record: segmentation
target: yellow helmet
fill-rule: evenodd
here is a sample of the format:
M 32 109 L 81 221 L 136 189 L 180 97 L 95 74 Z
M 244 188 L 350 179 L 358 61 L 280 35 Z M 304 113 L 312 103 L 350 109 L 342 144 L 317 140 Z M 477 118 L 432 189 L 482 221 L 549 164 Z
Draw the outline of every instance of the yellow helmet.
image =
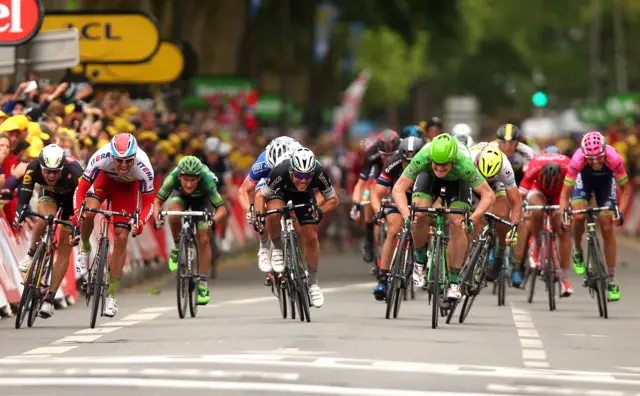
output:
M 491 147 L 487 147 L 478 154 L 477 161 L 477 167 L 481 174 L 486 178 L 491 178 L 498 174 L 502 168 L 503 158 L 503 153 L 497 148 Z

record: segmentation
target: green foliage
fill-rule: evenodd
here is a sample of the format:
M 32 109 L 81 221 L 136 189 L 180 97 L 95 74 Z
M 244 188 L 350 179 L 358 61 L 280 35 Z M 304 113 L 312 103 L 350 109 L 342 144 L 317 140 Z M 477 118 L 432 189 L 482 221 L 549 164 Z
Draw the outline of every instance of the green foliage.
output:
M 386 27 L 366 30 L 359 45 L 356 60 L 356 66 L 357 70 L 368 69 L 373 73 L 365 99 L 367 104 L 374 106 L 382 106 L 389 103 L 394 104 L 401 104 L 408 100 L 411 87 L 421 77 L 426 76 L 431 72 L 426 61 L 426 53 L 428 37 L 426 32 L 418 32 L 415 42 L 411 45 L 404 41 L 398 33 Z

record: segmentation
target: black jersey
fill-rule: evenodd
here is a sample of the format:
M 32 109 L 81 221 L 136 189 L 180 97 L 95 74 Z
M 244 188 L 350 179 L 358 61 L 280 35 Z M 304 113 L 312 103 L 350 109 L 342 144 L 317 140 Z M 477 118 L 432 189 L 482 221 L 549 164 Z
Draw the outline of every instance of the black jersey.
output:
M 377 183 L 386 187 L 392 188 L 402 174 L 403 170 L 404 170 L 402 164 L 403 160 L 400 153 L 396 153 L 391 156 L 384 162 L 382 170 L 377 180 Z
M 263 195 L 268 198 L 277 193 L 300 193 L 294 184 L 289 170 L 290 166 L 289 161 L 283 161 L 271 170 L 271 172 L 261 189 Z M 312 192 L 317 188 L 326 200 L 336 195 L 336 193 L 332 185 L 330 178 L 324 170 L 322 166 L 316 160 L 316 166 L 310 183 L 307 188 L 306 192 Z
M 383 165 L 383 160 L 382 156 L 379 152 L 376 144 L 372 144 L 367 150 L 365 154 L 364 162 L 359 175 L 359 178 L 366 181 L 373 179 L 377 179 L 379 175 Z
M 26 171 L 18 190 L 18 208 L 21 208 L 31 200 L 35 184 L 38 183 L 42 189 L 56 195 L 69 194 L 73 194 L 78 185 L 79 180 L 82 176 L 84 171 L 80 163 L 73 157 L 67 155 L 66 161 L 62 170 L 62 174 L 54 186 L 49 186 L 42 174 L 41 167 L 38 159 L 32 160 L 27 167 Z

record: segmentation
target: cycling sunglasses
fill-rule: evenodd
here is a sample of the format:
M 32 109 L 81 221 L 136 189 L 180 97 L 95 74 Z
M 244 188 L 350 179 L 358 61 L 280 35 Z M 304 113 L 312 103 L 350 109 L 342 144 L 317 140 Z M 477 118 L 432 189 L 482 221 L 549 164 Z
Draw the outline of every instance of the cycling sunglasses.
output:
M 61 169 L 53 170 L 42 168 L 44 169 L 42 169 L 44 173 L 54 175 L 59 174 L 63 171 Z
M 314 174 L 310 173 L 301 173 L 293 171 L 292 173 L 295 178 L 302 180 L 308 180 L 312 178 Z
M 585 154 L 585 158 L 588 160 L 598 160 L 602 159 L 605 155 L 604 151 L 603 153 L 594 156 L 590 156 Z
M 133 162 L 134 160 L 134 158 L 121 159 L 115 158 L 114 159 L 114 160 L 120 163 L 129 164 Z

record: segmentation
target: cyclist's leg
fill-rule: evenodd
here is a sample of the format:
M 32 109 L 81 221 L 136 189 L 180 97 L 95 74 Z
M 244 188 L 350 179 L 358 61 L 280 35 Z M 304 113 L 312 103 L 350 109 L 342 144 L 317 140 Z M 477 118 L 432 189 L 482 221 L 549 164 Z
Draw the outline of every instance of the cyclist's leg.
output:
M 490 185 L 495 194 L 496 199 L 490 211 L 497 216 L 505 220 L 509 220 L 511 210 L 510 203 L 507 197 L 503 183 L 499 182 L 492 182 Z M 504 260 L 504 256 L 506 245 L 505 241 L 507 232 L 509 231 L 509 228 L 502 224 L 496 224 L 496 231 L 497 245 L 493 262 L 491 269 L 493 279 L 497 279 Z
M 427 261 L 427 246 L 430 240 L 429 229 L 429 218 L 426 213 L 416 213 L 415 218 L 415 223 L 412 229 L 412 233 L 415 249 L 415 264 L 413 277 L 416 287 L 423 287 L 426 283 L 426 277 L 424 272 Z M 414 184 L 411 203 L 418 207 L 432 207 L 434 200 L 434 191 L 438 190 L 441 181 L 434 176 L 423 172 L 418 175 Z
M 32 261 L 38 244 L 44 232 L 46 226 L 46 222 L 40 218 L 36 218 L 32 229 L 31 236 L 30 247 L 27 253 L 20 261 L 18 266 L 21 272 L 27 272 Z M 38 201 L 37 209 L 39 213 L 44 215 L 51 214 L 55 214 L 56 208 L 54 199 L 50 196 L 49 196 L 45 190 L 41 190 L 43 194 Z
M 390 268 L 394 250 L 400 232 L 403 224 L 403 219 L 399 212 L 394 208 L 389 208 L 386 213 L 386 220 L 388 227 L 388 231 L 382 249 L 380 264 L 380 270 L 378 278 L 379 283 L 374 290 L 374 295 L 377 300 L 383 300 L 386 296 L 387 276 Z
M 179 240 L 178 240 L 181 228 L 181 220 L 179 216 L 168 216 L 168 221 L 174 243 L 174 245 L 168 262 L 168 266 L 171 272 L 176 271 L 178 263 L 178 248 Z M 185 201 L 189 198 L 176 191 L 172 193 L 168 200 L 167 207 L 169 211 L 182 211 L 186 208 Z
M 259 269 L 263 272 L 267 273 L 271 271 L 272 267 L 270 261 L 270 256 L 271 252 L 268 232 L 264 231 L 262 234 L 258 234 L 259 241 L 258 262 Z M 265 181 L 265 179 L 261 179 L 254 189 L 257 191 L 261 188 Z
M 81 243 L 76 264 L 76 277 L 83 277 L 87 272 L 89 254 L 91 249 L 90 238 L 94 228 L 95 213 L 91 212 L 85 212 L 81 221 L 80 230 Z M 108 196 L 108 186 L 104 183 L 108 181 L 108 176 L 102 171 L 87 192 L 85 200 L 85 208 L 98 209 L 100 205 Z
M 583 275 L 585 271 L 585 267 L 582 246 L 582 238 L 584 234 L 585 228 L 586 215 L 582 214 L 580 215 L 574 215 L 572 227 L 574 245 L 573 258 L 573 264 L 576 274 Z M 574 188 L 571 195 L 571 207 L 575 210 L 586 209 L 594 191 L 593 178 L 583 178 L 583 174 L 581 172 L 576 179 Z
M 271 266 L 275 272 L 282 272 L 285 268 L 283 247 L 283 243 L 281 237 L 281 215 L 277 214 L 274 214 L 267 217 L 265 221 L 265 229 L 273 247 L 271 254 Z M 275 193 L 267 199 L 267 211 L 284 207 L 285 203 L 285 196 L 281 193 Z
M 199 292 L 197 302 L 201 305 L 206 305 L 210 300 L 208 288 L 208 281 L 211 270 L 211 261 L 212 253 L 210 241 L 210 234 L 212 233 L 212 229 L 206 226 L 205 222 L 199 221 L 197 225 L 196 237 L 196 241 L 198 249 L 199 277 Z
M 540 268 L 539 257 L 540 257 L 541 237 L 541 233 L 543 226 L 545 213 L 541 211 L 530 211 L 529 221 L 530 229 L 534 242 L 533 247 L 529 253 L 529 262 L 537 268 Z M 535 182 L 527 195 L 527 200 L 531 206 L 541 206 L 547 204 L 547 199 L 544 193 L 539 188 Z
M 365 238 L 363 250 L 363 260 L 366 262 L 374 262 L 374 249 L 376 236 L 374 218 L 373 207 L 369 204 L 362 207 L 362 211 L 365 224 Z M 368 182 L 364 193 L 363 200 L 370 200 L 370 195 L 377 179 L 377 176 Z
M 55 296 L 66 274 L 68 267 L 72 245 L 69 237 L 71 230 L 62 226 L 58 227 L 59 232 L 57 240 L 57 257 L 54 262 L 51 274 L 51 281 L 48 293 L 45 297 L 44 302 L 39 313 L 42 318 L 47 318 L 53 315 L 54 311 L 53 305 Z M 63 209 L 61 217 L 64 220 L 68 220 L 73 214 L 73 195 L 69 194 L 65 195 L 57 195 L 49 198 L 54 200 L 51 206 L 52 212 L 46 213 L 40 212 L 43 214 L 56 213 L 58 205 L 62 205 Z
M 449 278 L 450 286 L 447 292 L 447 298 L 460 298 L 459 286 L 461 269 L 469 244 L 469 237 L 467 232 L 463 229 L 461 225 L 464 221 L 464 216 L 459 214 L 453 214 L 449 216 L 449 231 L 451 235 L 447 248 L 446 256 L 449 267 Z M 449 208 L 464 208 L 470 211 L 471 205 L 471 198 L 472 192 L 468 184 L 463 181 L 460 180 L 447 182 L 447 194 L 445 198 Z
M 568 297 L 573 293 L 573 289 L 568 277 L 571 258 L 571 238 L 569 232 L 565 232 L 562 227 L 562 214 L 558 211 L 556 211 L 553 216 L 553 225 L 555 233 L 557 237 L 557 250 L 560 266 L 559 276 L 561 281 L 561 292 L 564 297 Z M 559 205 L 560 201 L 560 194 L 558 194 L 551 198 L 551 205 Z
M 603 241 L 605 259 L 608 269 L 608 273 L 610 277 L 609 282 L 609 300 L 616 301 L 620 299 L 620 291 L 616 281 L 616 243 L 614 231 L 612 211 L 601 212 L 599 217 L 600 229 Z M 617 205 L 617 185 L 614 177 L 610 175 L 610 180 L 603 177 L 599 178 L 598 183 L 599 188 L 595 193 L 598 207 Z
M 324 297 L 318 285 L 317 276 L 319 265 L 320 245 L 318 235 L 318 224 L 320 219 L 316 220 L 311 212 L 306 209 L 296 209 L 295 213 L 297 221 L 300 226 L 299 231 L 301 247 L 308 266 L 309 276 L 309 291 L 311 302 L 314 307 L 319 308 L 324 304 Z M 307 202 L 311 200 L 315 201 L 315 193 L 302 192 L 304 193 L 292 193 L 286 197 L 293 200 L 294 205 Z

